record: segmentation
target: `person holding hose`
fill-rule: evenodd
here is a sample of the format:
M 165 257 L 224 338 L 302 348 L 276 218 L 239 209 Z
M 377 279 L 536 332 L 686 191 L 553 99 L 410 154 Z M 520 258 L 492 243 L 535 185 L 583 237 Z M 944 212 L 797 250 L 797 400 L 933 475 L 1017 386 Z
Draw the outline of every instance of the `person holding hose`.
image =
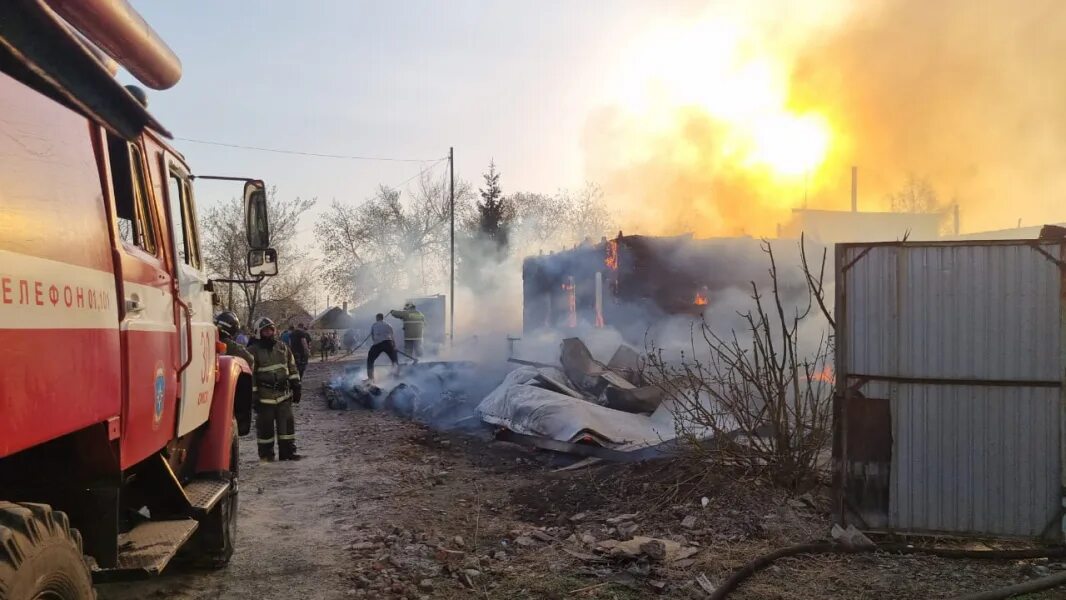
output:
M 393 364 L 394 368 L 398 368 L 398 356 L 395 345 L 393 328 L 388 324 L 384 322 L 384 316 L 381 312 L 376 315 L 376 320 L 371 327 L 372 346 L 369 350 L 367 360 L 367 377 L 370 382 L 374 382 L 374 364 L 377 358 L 383 353 L 389 357 Z
M 404 339 L 404 349 L 405 353 L 413 357 L 422 357 L 423 336 L 425 325 L 425 317 L 423 313 L 417 310 L 415 304 L 407 302 L 402 310 L 394 310 L 390 311 L 390 315 L 403 321 Z

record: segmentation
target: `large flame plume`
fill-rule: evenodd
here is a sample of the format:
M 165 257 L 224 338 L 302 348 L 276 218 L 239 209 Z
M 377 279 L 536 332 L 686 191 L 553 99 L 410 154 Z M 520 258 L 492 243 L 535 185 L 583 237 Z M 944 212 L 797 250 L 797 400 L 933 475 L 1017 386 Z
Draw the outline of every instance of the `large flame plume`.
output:
M 887 211 L 886 195 L 899 189 L 912 173 L 930 180 L 942 204 L 959 201 L 968 229 L 1010 227 L 1019 220 L 1031 224 L 1063 218 L 1057 199 L 1066 128 L 1061 108 L 1066 100 L 1066 81 L 1056 64 L 1066 49 L 1060 26 L 1066 25 L 1066 8 L 1050 0 L 1021 3 L 991 0 L 975 4 L 961 1 L 875 0 L 859 3 L 825 0 L 814 2 L 714 3 L 698 17 L 668 23 L 632 45 L 632 56 L 624 62 L 612 102 L 591 116 L 585 134 L 588 177 L 602 183 L 609 199 L 620 208 L 622 226 L 645 233 L 695 232 L 704 235 L 771 235 L 796 207 L 847 209 L 851 164 L 859 165 L 861 208 Z

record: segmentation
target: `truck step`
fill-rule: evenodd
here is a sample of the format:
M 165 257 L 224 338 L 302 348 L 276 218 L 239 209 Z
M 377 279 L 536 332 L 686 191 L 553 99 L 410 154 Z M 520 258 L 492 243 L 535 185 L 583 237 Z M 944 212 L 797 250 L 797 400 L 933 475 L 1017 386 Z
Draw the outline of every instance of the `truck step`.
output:
M 227 481 L 214 479 L 198 479 L 190 482 L 184 487 L 184 491 L 193 509 L 205 513 L 210 512 L 214 507 L 225 495 L 230 489 L 231 484 Z
M 94 579 L 98 581 L 106 581 L 116 577 L 150 576 L 158 575 L 166 566 L 179 550 L 191 537 L 198 527 L 198 521 L 191 519 L 164 521 L 148 521 L 138 525 L 126 533 L 120 534 L 118 539 L 119 549 L 117 564 L 113 569 L 98 569 L 94 571 Z

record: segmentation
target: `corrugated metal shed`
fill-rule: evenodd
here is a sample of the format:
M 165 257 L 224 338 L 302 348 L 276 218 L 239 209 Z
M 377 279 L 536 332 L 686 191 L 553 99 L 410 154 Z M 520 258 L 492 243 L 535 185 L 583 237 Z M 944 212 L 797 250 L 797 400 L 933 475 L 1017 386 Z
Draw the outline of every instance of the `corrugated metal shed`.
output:
M 1061 345 L 1063 322 L 1061 251 L 1060 243 L 1031 241 L 868 244 L 846 244 L 837 246 L 838 397 L 836 455 L 839 518 L 856 517 L 868 528 L 897 530 L 1062 538 L 1062 383 L 1064 367 Z

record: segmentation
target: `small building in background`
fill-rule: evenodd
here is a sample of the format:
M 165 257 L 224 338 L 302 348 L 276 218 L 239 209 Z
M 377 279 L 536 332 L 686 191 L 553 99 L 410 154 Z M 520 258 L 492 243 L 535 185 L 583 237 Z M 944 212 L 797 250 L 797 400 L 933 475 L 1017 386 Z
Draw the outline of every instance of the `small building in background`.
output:
M 355 325 L 354 319 L 348 313 L 345 306 L 334 306 L 326 309 L 315 316 L 310 326 L 311 329 L 329 331 L 340 331 L 349 329 Z
M 664 237 L 636 235 L 620 235 L 596 244 L 587 243 L 562 252 L 526 258 L 523 264 L 523 330 L 527 333 L 542 329 L 575 329 L 579 327 L 613 327 L 632 343 L 642 343 L 645 333 L 656 324 L 673 317 L 699 318 L 707 308 L 728 293 L 750 294 L 752 280 L 762 285 L 769 284 L 767 257 L 760 240 L 748 237 L 697 239 L 690 234 Z M 774 243 L 774 253 L 790 262 L 798 261 L 798 242 L 782 240 Z
M 297 326 L 301 325 L 310 326 L 314 318 L 306 309 L 294 300 L 288 299 L 281 300 L 265 300 L 258 303 L 255 313 L 257 317 L 268 317 L 277 324 L 282 331 L 290 326 Z
M 1005 229 L 976 232 L 959 235 L 950 236 L 944 239 L 951 240 L 1004 240 L 1027 239 L 1036 239 L 1040 237 L 1041 231 L 1045 225 L 1040 225 L 1036 226 L 1020 227 Z M 1054 223 L 1050 225 L 1055 225 L 1059 227 L 1066 227 L 1066 223 Z
M 952 211 L 918 213 L 841 211 L 802 208 L 794 209 L 790 220 L 779 227 L 779 238 L 799 239 L 801 233 L 811 240 L 828 245 L 836 243 L 894 241 L 902 240 L 905 236 L 912 241 L 930 241 L 940 239 L 945 226 L 951 226 Z

